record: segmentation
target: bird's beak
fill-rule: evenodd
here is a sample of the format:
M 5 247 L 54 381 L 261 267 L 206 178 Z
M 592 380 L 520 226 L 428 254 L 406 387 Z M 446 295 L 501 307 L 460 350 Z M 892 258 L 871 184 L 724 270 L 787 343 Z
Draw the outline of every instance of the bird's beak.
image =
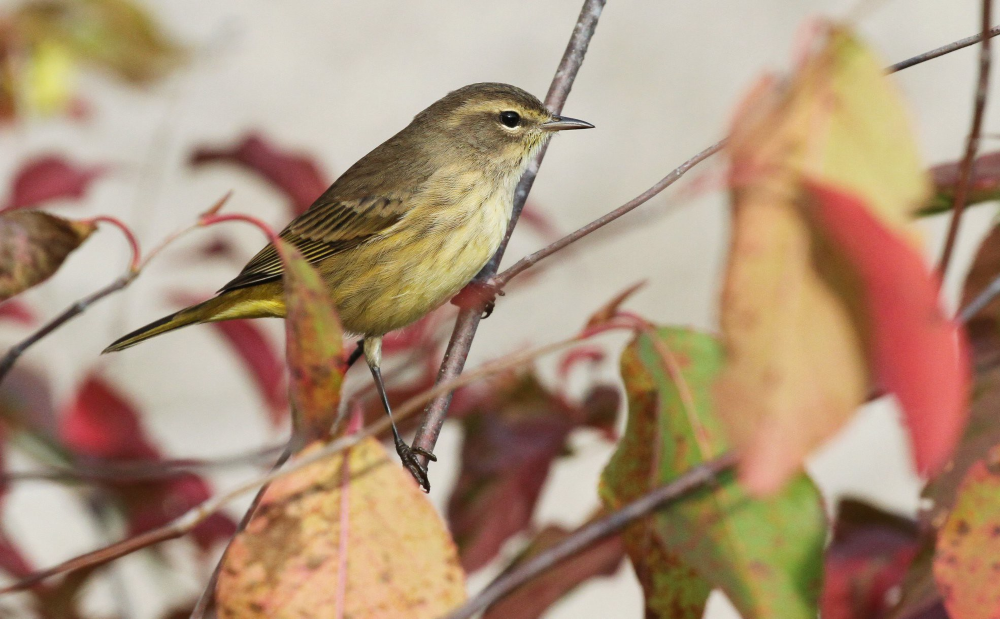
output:
M 541 128 L 546 131 L 556 131 L 594 128 L 594 125 L 585 121 L 562 116 L 553 116 L 551 120 L 542 123 Z

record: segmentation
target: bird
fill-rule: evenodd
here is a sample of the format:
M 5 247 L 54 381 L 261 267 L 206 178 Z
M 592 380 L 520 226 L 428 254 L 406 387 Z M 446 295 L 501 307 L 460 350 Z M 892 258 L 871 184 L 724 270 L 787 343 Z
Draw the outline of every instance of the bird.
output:
M 342 174 L 315 202 L 281 231 L 279 238 L 295 246 L 319 273 L 329 292 L 345 331 L 357 335 L 387 416 L 393 420 L 380 369 L 383 335 L 413 323 L 450 299 L 476 276 L 502 244 L 512 213 L 516 186 L 534 156 L 558 131 L 593 128 L 592 123 L 551 113 L 539 99 L 518 87 L 501 83 L 476 83 L 454 90 L 416 115 L 407 126 L 367 154 Z M 237 319 L 285 316 L 281 260 L 274 244 L 268 244 L 213 298 L 170 315 L 123 336 L 105 349 L 105 353 L 120 351 L 155 336 L 194 324 Z M 426 469 L 417 458 L 418 454 L 436 461 L 431 452 L 405 444 L 393 422 L 392 429 L 397 454 L 425 490 L 429 489 Z

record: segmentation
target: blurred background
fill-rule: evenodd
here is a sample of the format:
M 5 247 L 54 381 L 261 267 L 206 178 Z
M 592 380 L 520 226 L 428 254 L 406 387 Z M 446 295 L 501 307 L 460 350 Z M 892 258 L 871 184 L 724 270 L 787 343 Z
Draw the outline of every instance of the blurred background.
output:
M 113 214 L 134 229 L 145 250 L 191 222 L 227 192 L 234 191 L 225 210 L 254 214 L 280 228 L 292 215 L 288 197 L 244 166 L 190 163 L 198 151 L 208 160 L 254 136 L 269 147 L 314 162 L 318 177 L 329 181 L 448 91 L 475 81 L 511 82 L 543 98 L 580 8 L 579 0 L 506 0 L 502 2 L 320 2 L 313 0 L 142 0 L 167 37 L 184 50 L 175 67 L 138 88 L 102 70 L 65 71 L 72 84 L 72 101 L 55 115 L 32 111 L 0 127 L 0 181 L 8 192 L 26 162 L 54 155 L 97 174 L 80 198 L 45 204 L 69 218 Z M 732 111 L 746 89 L 763 71 L 787 69 L 815 17 L 850 18 L 889 64 L 978 32 L 979 0 L 903 0 L 878 2 L 759 0 L 755 3 L 612 0 L 606 8 L 564 112 L 596 124 L 597 130 L 561 135 L 552 143 L 530 199 L 536 225 L 521 225 L 507 250 L 506 264 L 619 205 L 725 134 Z M 214 327 L 193 327 L 114 356 L 98 358 L 99 351 L 119 336 L 178 308 L 178 299 L 206 296 L 230 279 L 263 242 L 252 227 L 235 225 L 191 235 L 171 246 L 125 291 L 107 299 L 27 353 L 21 364 L 45 374 L 57 412 L 77 400 L 81 386 L 96 375 L 140 411 L 149 442 L 172 457 L 209 458 L 246 452 L 280 441 L 286 427 L 274 423 L 245 363 Z M 498 301 L 495 314 L 481 325 L 467 368 L 518 349 L 571 336 L 601 304 L 631 283 L 649 281 L 627 306 L 658 323 L 716 328 L 715 303 L 727 240 L 727 202 L 717 162 L 698 168 L 681 184 L 554 259 Z M 904 515 L 916 512 L 922 481 L 914 474 L 894 407 L 882 404 L 868 407 L 812 461 L 810 469 L 831 506 L 843 495 L 859 496 Z M 3 510 L 4 529 L 34 566 L 47 566 L 117 537 L 121 529 L 97 526 L 73 488 L 25 481 L 9 488 Z M 967 49 L 902 72 L 895 78 L 907 97 L 928 165 L 960 158 L 971 114 L 976 51 Z M 159 557 L 136 555 L 118 562 L 113 579 L 96 579 L 86 590 L 85 607 L 111 614 L 124 603 L 135 618 L 152 618 L 199 593 L 208 574 L 186 545 L 167 544 Z M 614 446 L 592 429 L 571 435 L 574 457 L 556 460 L 537 507 L 535 522 L 575 527 L 597 507 L 596 481 Z M 101 230 L 50 281 L 22 297 L 41 321 L 116 277 L 128 263 L 128 248 L 113 230 Z M 643 597 L 630 567 L 624 563 L 613 576 L 591 581 L 555 606 L 546 617 L 641 617 Z M 449 424 L 436 450 L 431 497 L 443 510 L 458 473 L 460 432 Z M 993 213 L 979 207 L 968 213 L 947 287 L 950 304 Z M 604 362 L 573 371 L 566 390 L 578 397 L 596 380 L 615 384 L 622 336 L 600 340 L 609 353 Z M 252 476 L 253 467 L 215 469 L 206 476 L 217 490 Z M 941 217 L 924 221 L 930 258 L 939 254 L 945 221 Z M 0 320 L 4 347 L 24 337 L 32 326 Z M 281 321 L 261 322 L 267 342 L 281 351 Z M 479 588 L 496 575 L 500 560 L 472 575 L 469 587 Z M 22 448 L 7 452 L 9 467 L 34 468 Z M 735 616 L 720 595 L 707 611 L 712 619 Z M 368 387 L 367 372 L 352 371 L 347 391 Z M 539 362 L 542 378 L 556 382 L 555 359 Z M 14 11 L 22 2 L 3 0 L 0 11 Z M 991 104 L 984 131 L 993 132 Z

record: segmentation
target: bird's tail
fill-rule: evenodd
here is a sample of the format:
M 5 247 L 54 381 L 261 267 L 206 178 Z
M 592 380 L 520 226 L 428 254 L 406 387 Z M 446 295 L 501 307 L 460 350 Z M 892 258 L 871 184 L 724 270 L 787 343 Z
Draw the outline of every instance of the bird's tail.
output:
M 124 350 L 155 336 L 190 325 L 208 321 L 218 308 L 210 306 L 217 305 L 218 297 L 188 308 L 162 318 L 136 330 L 118 339 L 104 350 L 102 354 Z
M 193 324 L 242 318 L 283 317 L 285 311 L 280 282 L 276 282 L 224 292 L 218 296 L 165 317 L 132 332 L 119 339 L 106 348 L 102 354 L 126 349 L 155 336 Z

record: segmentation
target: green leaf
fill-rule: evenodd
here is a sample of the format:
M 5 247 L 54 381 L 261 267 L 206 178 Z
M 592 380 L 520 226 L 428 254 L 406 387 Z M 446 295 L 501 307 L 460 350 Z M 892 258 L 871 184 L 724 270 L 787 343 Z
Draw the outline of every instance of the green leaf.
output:
M 752 499 L 729 474 L 714 488 L 690 496 L 626 530 L 625 544 L 645 590 L 648 617 L 700 618 L 710 589 L 720 587 L 746 619 L 780 617 L 787 619 L 816 618 L 821 584 L 825 522 L 820 495 L 811 480 L 801 473 L 770 499 Z M 601 495 L 608 508 L 616 508 L 696 466 L 730 450 L 725 431 L 711 406 L 710 389 L 724 361 L 720 345 L 711 335 L 670 327 L 658 329 L 656 342 L 648 334 L 637 337 L 622 354 L 621 369 L 629 401 L 629 419 L 625 435 L 602 476 Z M 671 373 L 680 379 L 680 385 L 671 378 Z
M 327 288 L 316 271 L 292 245 L 279 241 L 278 248 L 284 267 L 284 282 L 286 313 L 286 353 L 290 374 L 290 395 L 293 411 L 293 423 L 296 435 L 308 441 L 328 438 L 338 414 L 342 382 L 346 368 L 343 353 L 343 331 Z

